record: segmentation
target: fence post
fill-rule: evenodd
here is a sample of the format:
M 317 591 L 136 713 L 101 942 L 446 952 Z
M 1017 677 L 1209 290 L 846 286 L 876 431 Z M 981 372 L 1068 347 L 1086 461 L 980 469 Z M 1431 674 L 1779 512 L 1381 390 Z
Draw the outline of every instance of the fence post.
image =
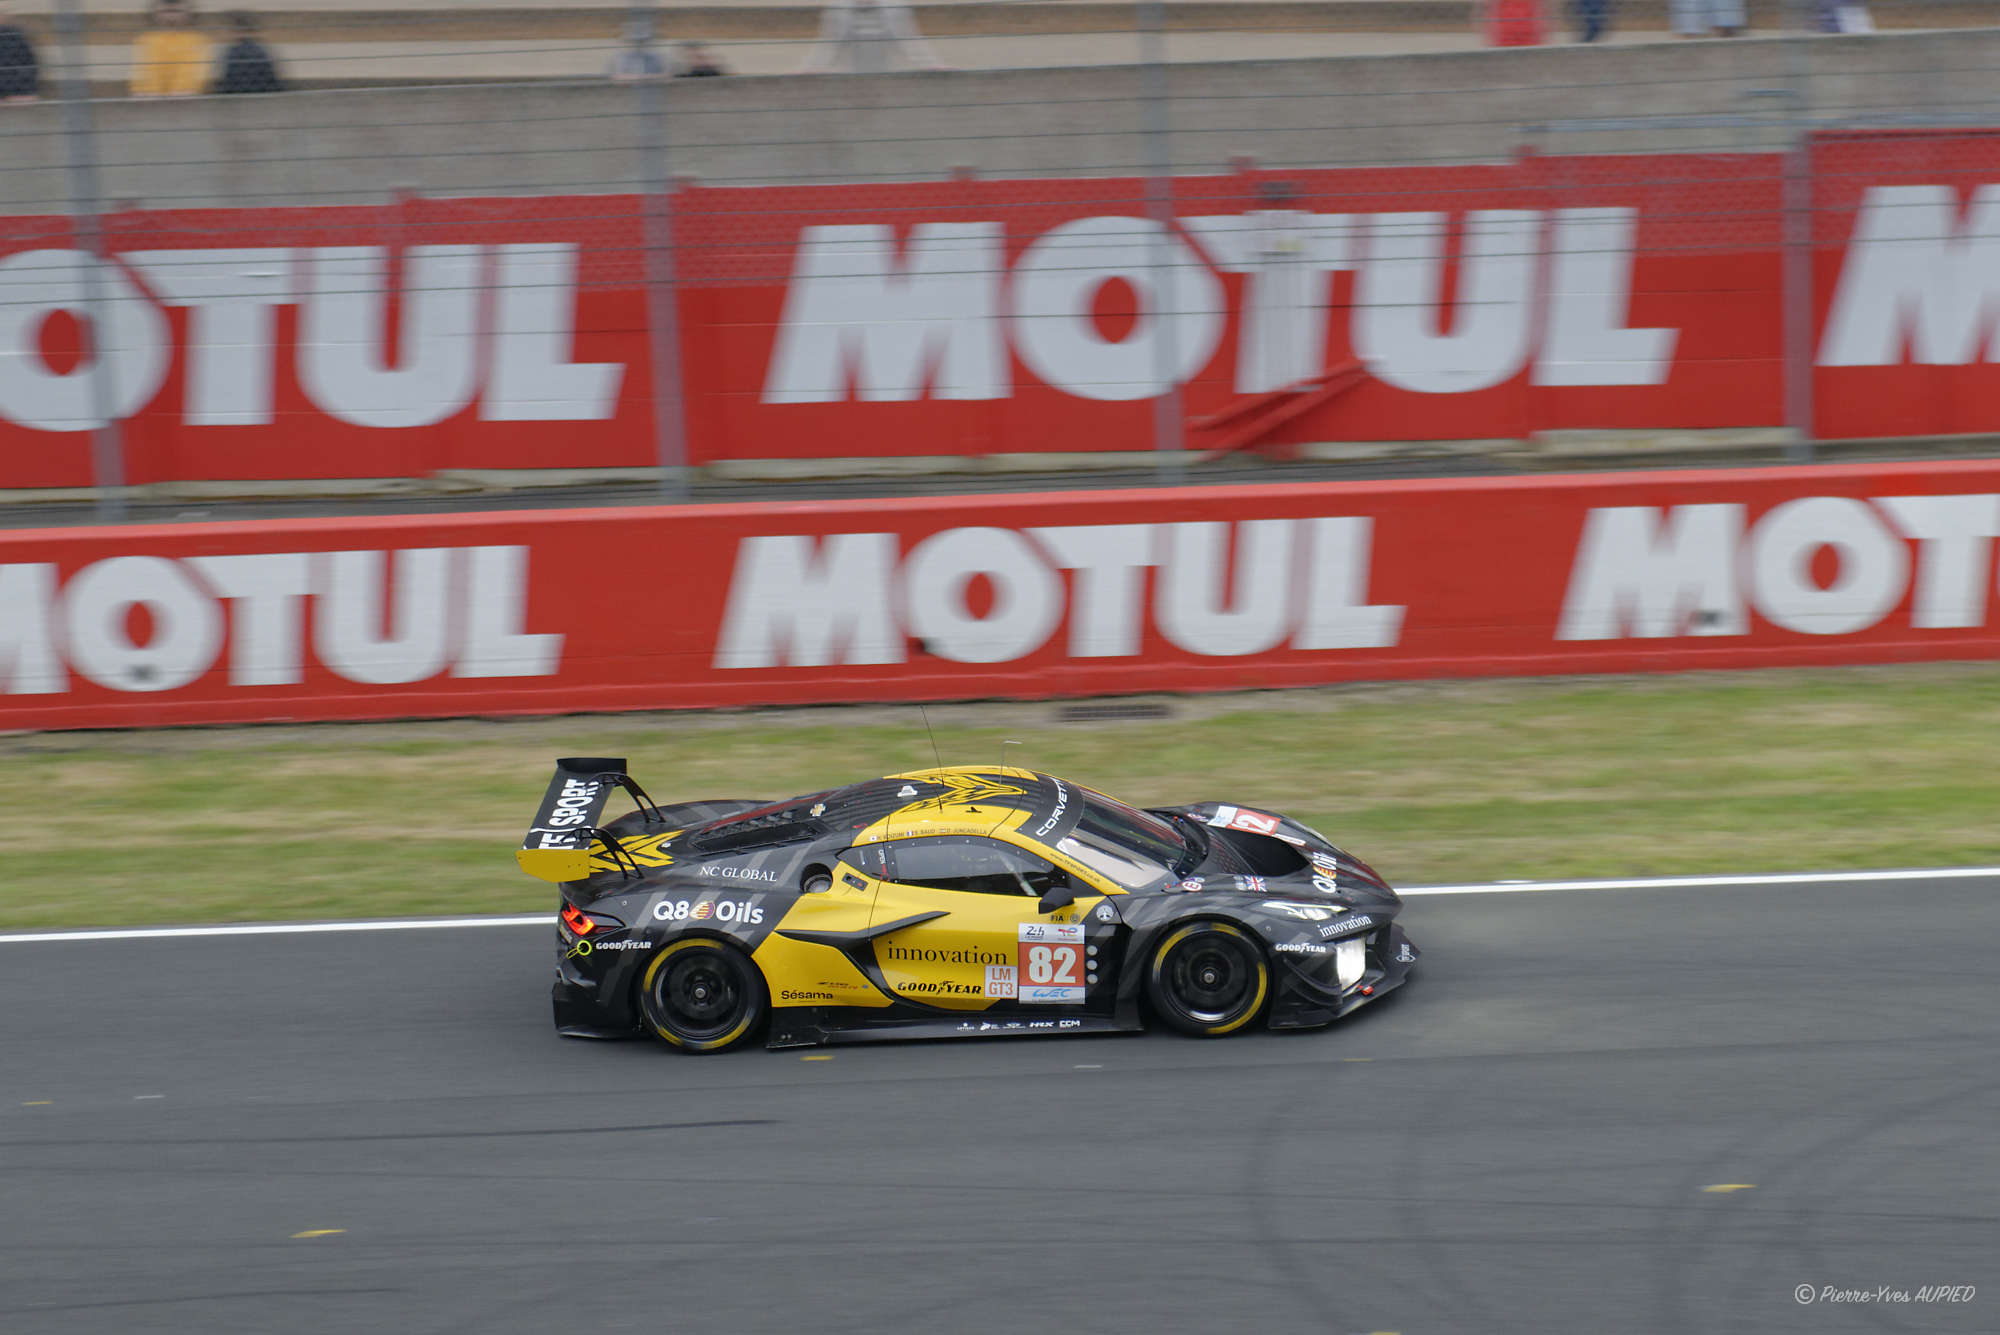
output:
M 1155 228 L 1151 243 L 1155 309 L 1148 316 L 1158 321 L 1154 345 L 1155 374 L 1163 389 L 1153 399 L 1153 430 L 1157 480 L 1164 485 L 1180 481 L 1185 462 L 1185 417 L 1177 369 L 1178 358 L 1175 337 L 1177 284 L 1174 271 L 1172 177 L 1163 0 L 1137 0 L 1140 31 L 1142 136 L 1144 145 L 1148 215 Z
M 82 358 L 87 365 L 93 418 L 91 458 L 98 519 L 108 523 L 122 522 L 125 512 L 125 475 L 120 425 L 115 416 L 116 399 L 108 350 L 109 308 L 102 267 L 106 260 L 100 216 L 102 207 L 97 177 L 90 99 L 88 59 L 79 0 L 59 0 L 55 17 L 65 59 L 62 88 L 70 211 L 76 244 L 89 258 L 83 266 L 84 318 L 78 321 Z
M 671 504 L 687 499 L 688 454 L 681 356 L 672 201 L 673 184 L 671 172 L 665 61 L 657 75 L 640 70 L 636 78 L 639 137 L 639 175 L 642 194 L 642 238 L 656 455 L 662 474 L 662 499 Z M 642 51 L 653 52 L 655 6 L 650 0 L 633 0 L 629 20 L 635 41 L 643 41 Z
M 1783 379 L 1787 461 L 1807 464 L 1815 458 L 1813 284 L 1812 260 L 1814 241 L 1810 80 L 1806 45 L 1810 40 L 1810 0 L 1792 0 L 1797 26 L 1782 39 L 1786 45 L 1788 80 L 1792 92 L 1785 145 L 1781 204 L 1783 216 L 1781 287 L 1783 343 Z

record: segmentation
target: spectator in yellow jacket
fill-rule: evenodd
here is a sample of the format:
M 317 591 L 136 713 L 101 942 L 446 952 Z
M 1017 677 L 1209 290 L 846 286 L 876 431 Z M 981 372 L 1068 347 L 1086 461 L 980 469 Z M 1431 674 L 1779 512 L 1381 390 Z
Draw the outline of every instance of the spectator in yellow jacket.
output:
M 203 93 L 209 81 L 212 62 L 209 39 L 196 29 L 193 11 L 187 0 L 156 0 L 149 14 L 148 28 L 137 38 L 134 46 L 130 91 L 133 96 L 182 96 Z

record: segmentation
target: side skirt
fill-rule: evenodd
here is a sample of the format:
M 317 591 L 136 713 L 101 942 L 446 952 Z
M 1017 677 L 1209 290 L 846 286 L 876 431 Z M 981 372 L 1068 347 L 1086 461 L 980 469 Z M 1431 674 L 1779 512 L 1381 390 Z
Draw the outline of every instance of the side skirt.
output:
M 991 1018 L 977 1013 L 949 1017 L 885 1015 L 882 1011 L 863 1008 L 789 1008 L 774 1013 L 767 1045 L 771 1048 L 876 1042 L 909 1039 L 1052 1036 L 1062 1034 L 1139 1032 L 1141 1024 L 1103 1016 L 1067 1016 Z

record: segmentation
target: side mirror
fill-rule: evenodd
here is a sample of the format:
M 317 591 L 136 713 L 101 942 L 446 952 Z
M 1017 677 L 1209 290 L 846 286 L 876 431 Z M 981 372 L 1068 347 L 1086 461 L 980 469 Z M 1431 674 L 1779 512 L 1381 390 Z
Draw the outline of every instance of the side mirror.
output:
M 1059 870 L 1042 882 L 1042 892 L 1038 901 L 1039 912 L 1047 913 L 1065 907 L 1075 902 L 1075 894 L 1067 876 Z

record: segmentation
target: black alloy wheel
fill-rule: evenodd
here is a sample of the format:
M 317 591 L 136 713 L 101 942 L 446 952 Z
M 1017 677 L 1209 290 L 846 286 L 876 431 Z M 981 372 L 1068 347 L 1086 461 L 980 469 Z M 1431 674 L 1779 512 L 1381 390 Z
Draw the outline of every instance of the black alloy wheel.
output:
M 768 1012 L 768 993 L 758 968 L 735 946 L 706 938 L 681 938 L 661 948 L 646 969 L 641 982 L 641 1010 L 650 1030 L 667 1043 L 690 1052 L 720 1051 L 743 1039 Z
M 1154 951 L 1146 981 L 1147 996 L 1156 1014 L 1170 1026 L 1186 1034 L 1210 1037 L 1226 1035 L 1246 1027 L 1262 1009 L 1269 993 L 1269 972 L 1261 949 L 1249 935 L 1227 922 L 1197 922 L 1181 926 L 1168 934 Z

